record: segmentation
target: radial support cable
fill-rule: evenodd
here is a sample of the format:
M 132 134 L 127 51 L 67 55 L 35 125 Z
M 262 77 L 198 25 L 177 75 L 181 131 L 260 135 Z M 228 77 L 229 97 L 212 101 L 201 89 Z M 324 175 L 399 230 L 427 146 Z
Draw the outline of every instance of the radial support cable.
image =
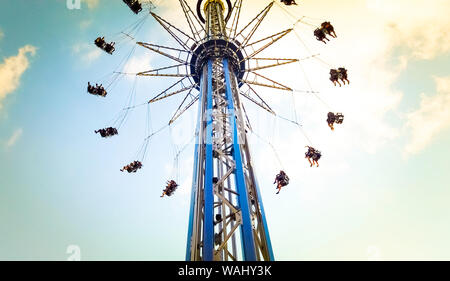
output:
M 182 82 L 188 78 L 187 76 L 186 76 L 181 79 L 159 94 L 150 100 L 149 103 L 153 103 L 180 93 L 190 90 L 196 87 L 198 85 L 192 83 L 190 80 L 188 80 L 191 85 L 187 86 Z M 169 91 L 179 85 L 183 88 L 170 92 Z
M 273 1 L 267 6 L 248 24 L 233 38 L 236 39 L 238 38 L 238 36 L 242 36 L 244 40 L 240 43 L 244 46 L 249 42 L 258 28 L 269 12 L 273 5 L 275 1 Z M 244 31 L 248 30 L 251 27 L 250 31 L 245 35 L 243 35 Z
M 266 49 L 284 37 L 292 31 L 292 29 L 288 29 L 283 31 L 282 31 L 267 37 L 254 42 L 246 45 L 243 45 L 243 48 L 253 47 L 253 46 L 266 41 L 270 41 L 252 53 L 246 58 L 247 60 L 252 58 Z
M 147 43 L 141 42 L 137 42 L 137 44 L 154 52 L 164 56 L 173 60 L 181 64 L 185 64 L 189 63 L 187 61 L 174 56 L 167 53 L 163 51 L 160 50 L 162 49 L 176 51 L 180 53 L 186 53 L 190 54 L 192 52 L 188 51 L 174 48 L 158 45 Z
M 250 80 L 247 78 L 242 80 L 242 82 L 244 82 L 248 84 L 260 86 L 270 88 L 277 89 L 285 91 L 291 91 L 293 90 L 289 87 L 284 85 L 274 80 L 262 75 L 255 72 L 248 72 L 254 75 L 254 78 Z M 266 82 L 270 82 L 270 84 L 263 83 L 258 81 L 258 77 L 259 78 Z
M 272 68 L 279 66 L 281 66 L 297 62 L 300 60 L 296 59 L 292 59 L 274 58 L 251 58 L 249 62 L 249 67 L 247 71 L 250 72 L 252 72 L 265 69 Z M 261 61 L 274 61 L 276 62 L 268 65 L 259 65 L 260 60 Z M 250 62 L 251 60 L 255 60 L 257 65 L 253 67 L 250 66 Z
M 190 50 L 192 45 L 198 43 L 195 39 L 190 36 L 164 19 L 156 14 L 152 12 L 149 12 L 167 32 L 182 46 L 184 50 L 188 51 Z M 185 37 L 183 41 L 183 38 L 180 37 Z
M 233 7 L 232 18 L 233 18 L 230 29 L 229 37 L 231 38 L 235 38 L 236 36 L 239 22 L 241 13 L 242 5 L 243 0 L 236 0 L 234 3 Z

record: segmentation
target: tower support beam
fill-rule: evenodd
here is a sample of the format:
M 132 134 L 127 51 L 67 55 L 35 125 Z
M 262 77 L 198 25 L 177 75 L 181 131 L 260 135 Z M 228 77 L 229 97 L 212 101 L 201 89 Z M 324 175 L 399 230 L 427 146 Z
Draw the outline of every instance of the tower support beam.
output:
M 225 6 L 221 0 L 199 0 L 204 3 L 206 37 L 200 50 L 195 56 L 195 76 L 198 80 L 199 90 L 199 116 L 197 130 L 197 142 L 195 147 L 194 174 L 192 186 L 191 202 L 187 243 L 186 259 L 190 261 L 233 261 L 242 260 L 247 261 L 274 260 L 266 219 L 252 165 L 246 131 L 244 116 L 239 98 L 240 94 L 238 82 L 241 78 L 239 61 L 244 57 L 235 53 L 240 50 L 228 38 L 226 31 L 226 21 L 224 17 Z M 226 44 L 218 43 L 224 41 L 230 42 Z

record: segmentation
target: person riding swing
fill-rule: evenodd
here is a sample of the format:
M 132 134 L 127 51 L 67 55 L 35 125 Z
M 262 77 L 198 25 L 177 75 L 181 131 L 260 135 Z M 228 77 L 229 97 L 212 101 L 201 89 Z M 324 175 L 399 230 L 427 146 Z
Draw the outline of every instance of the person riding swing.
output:
M 275 179 L 274 184 L 277 184 L 276 190 L 277 188 L 278 192 L 275 194 L 279 194 L 279 192 L 280 192 L 282 187 L 287 186 L 289 183 L 289 178 L 284 171 L 281 170 L 279 174 L 276 175 Z

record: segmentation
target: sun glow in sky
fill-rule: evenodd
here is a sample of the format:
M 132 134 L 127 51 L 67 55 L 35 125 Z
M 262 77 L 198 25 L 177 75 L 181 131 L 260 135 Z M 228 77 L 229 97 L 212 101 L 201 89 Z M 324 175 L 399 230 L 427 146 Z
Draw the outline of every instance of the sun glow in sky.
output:
M 266 102 L 283 118 L 298 120 L 303 129 L 266 113 L 249 103 L 245 104 L 254 132 L 249 134 L 254 162 L 263 198 L 276 260 L 285 260 L 450 259 L 450 179 L 450 149 L 450 36 L 449 25 L 450 3 L 446 0 L 342 0 L 297 0 L 298 6 L 285 7 L 277 2 L 254 38 L 261 38 L 293 26 L 295 30 L 263 54 L 267 57 L 300 58 L 300 63 L 261 72 L 297 90 L 314 90 L 317 94 L 257 89 Z M 86 94 L 87 82 L 107 81 L 114 70 L 132 73 L 168 64 L 168 60 L 137 46 L 130 60 L 125 60 L 135 45 L 130 39 L 117 44 L 117 53 L 110 57 L 93 46 L 93 40 L 100 35 L 112 40 L 123 37 L 120 32 L 142 18 L 133 14 L 121 1 L 82 0 L 80 9 L 68 9 L 65 0 L 26 1 L 18 0 L 0 2 L 0 259 L 23 259 L 66 260 L 69 256 L 66 252 L 68 245 L 78 245 L 83 260 L 184 260 L 193 159 L 192 139 L 197 117 L 196 106 L 189 111 L 169 129 L 163 130 L 152 138 L 143 170 L 134 175 L 122 174 L 118 169 L 133 160 L 149 130 L 154 132 L 166 124 L 184 97 L 177 96 L 149 107 L 141 106 L 132 111 L 116 139 L 103 140 L 93 131 L 110 124 L 128 103 L 134 86 L 136 94 L 131 104 L 141 104 L 168 87 L 170 80 L 123 76 L 104 100 Z M 135 37 L 137 41 L 176 46 L 154 19 L 148 17 Z M 156 13 L 189 32 L 177 0 L 156 1 Z M 325 45 L 313 39 L 313 29 L 327 19 L 335 26 L 338 37 Z M 328 69 L 343 66 L 349 70 L 350 86 L 335 88 L 328 79 Z M 247 0 L 244 4 L 241 28 L 271 1 Z M 323 152 L 319 168 L 311 168 L 304 157 L 305 145 L 312 144 Z M 291 184 L 276 196 L 272 178 L 283 168 L 291 179 Z M 345 122 L 331 133 L 325 121 L 328 111 L 345 113 Z M 181 187 L 172 198 L 159 199 L 166 180 L 178 179 Z M 178 161 L 174 161 L 175 155 L 183 148 Z

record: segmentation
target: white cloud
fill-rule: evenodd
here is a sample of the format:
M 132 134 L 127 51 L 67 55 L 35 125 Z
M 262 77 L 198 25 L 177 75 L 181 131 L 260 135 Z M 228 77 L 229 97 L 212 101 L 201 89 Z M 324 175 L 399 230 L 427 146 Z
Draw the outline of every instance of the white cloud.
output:
M 433 23 L 425 23 L 410 32 L 405 34 L 405 38 L 402 40 L 410 50 L 413 58 L 426 60 L 433 59 L 437 56 L 446 53 L 450 51 L 450 30 L 444 27 L 439 24 Z M 400 33 L 401 33 L 401 30 L 395 29 Z
M 124 72 L 133 74 L 149 70 L 152 68 L 150 64 L 153 56 L 154 55 L 146 51 L 146 53 L 139 55 L 135 56 L 128 60 L 124 67 Z
M 80 24 L 80 28 L 82 29 L 86 29 L 92 25 L 93 21 L 91 20 L 83 20 L 85 21 L 81 21 Z
M 9 148 L 15 145 L 17 142 L 21 137 L 23 133 L 23 129 L 19 128 L 20 129 L 15 130 L 10 138 L 8 139 L 6 143 L 6 147 Z
M 10 94 L 14 92 L 20 85 L 20 79 L 23 74 L 29 67 L 29 62 L 28 55 L 34 56 L 36 52 L 36 47 L 28 45 L 19 49 L 17 55 L 4 59 L 3 63 L 0 64 L 0 85 L 2 85 L 0 88 L 0 110 L 2 106 L 1 102 Z
M 84 43 L 77 43 L 79 44 L 75 44 L 72 48 L 73 53 L 80 56 L 83 63 L 85 64 L 89 64 L 96 60 L 101 56 L 102 52 L 99 48 L 92 44 Z
M 450 8 L 448 1 L 438 0 L 427 1 L 421 0 L 415 1 L 413 5 L 411 1 L 403 0 L 392 1 L 382 0 L 384 1 L 377 0 L 378 4 L 373 10 L 379 15 L 382 21 L 389 23 L 391 37 L 391 41 L 394 45 L 408 49 L 410 57 L 414 59 L 432 59 L 439 55 L 447 53 L 450 49 L 450 32 L 446 26 L 448 22 L 448 15 Z M 367 1 L 371 3 L 376 1 Z M 406 9 L 409 12 L 405 13 Z
M 311 26 L 299 25 L 296 30 L 312 53 L 320 53 L 325 63 L 314 60 L 305 61 L 303 65 L 313 89 L 322 92 L 318 95 L 327 105 L 311 96 L 303 95 L 296 99 L 296 107 L 306 131 L 317 146 L 327 148 L 335 147 L 336 137 L 331 140 L 323 119 L 327 111 L 343 112 L 346 117 L 343 126 L 339 126 L 334 135 L 340 134 L 340 128 L 346 132 L 339 137 L 337 149 L 354 149 L 359 146 L 369 153 L 374 153 L 383 146 L 401 135 L 402 125 L 398 125 L 389 118 L 399 114 L 399 106 L 404 96 L 403 92 L 396 89 L 396 82 L 411 60 L 431 59 L 450 51 L 450 34 L 446 29 L 447 15 L 450 11 L 450 6 L 439 0 L 433 1 L 389 1 L 385 0 L 363 1 L 354 0 L 334 2 L 320 0 L 313 3 L 305 3 L 300 7 L 290 9 L 293 14 L 304 15 L 323 18 L 320 20 L 305 19 L 317 25 L 324 19 L 329 19 L 335 26 L 338 37 L 326 45 L 313 41 Z M 266 56 L 277 57 L 281 55 L 291 58 L 293 54 L 303 58 L 309 54 L 295 36 L 285 39 L 265 53 Z M 280 81 L 288 81 L 294 88 L 305 89 L 308 81 L 301 78 L 302 74 L 300 67 L 291 71 L 283 71 L 279 69 L 270 74 L 271 77 L 280 77 Z M 328 69 L 344 65 L 348 70 L 351 85 L 340 88 L 333 87 L 328 80 Z M 272 13 L 272 22 L 278 17 L 277 27 L 262 27 L 267 35 L 289 22 L 284 19 L 285 15 L 280 8 L 274 7 Z M 265 95 L 270 103 L 277 103 L 274 91 L 265 91 L 273 93 Z M 291 110 L 292 106 L 283 99 L 279 108 Z M 349 10 L 353 14 L 349 18 Z
M 433 138 L 443 130 L 450 127 L 450 110 L 447 109 L 450 107 L 450 77 L 440 78 L 435 78 L 437 93 L 432 96 L 421 94 L 421 99 L 420 108 L 415 111 L 408 114 L 407 117 L 407 127 L 411 132 L 411 137 L 405 149 L 406 154 L 413 154 L 417 153 L 426 147 L 431 142 Z

